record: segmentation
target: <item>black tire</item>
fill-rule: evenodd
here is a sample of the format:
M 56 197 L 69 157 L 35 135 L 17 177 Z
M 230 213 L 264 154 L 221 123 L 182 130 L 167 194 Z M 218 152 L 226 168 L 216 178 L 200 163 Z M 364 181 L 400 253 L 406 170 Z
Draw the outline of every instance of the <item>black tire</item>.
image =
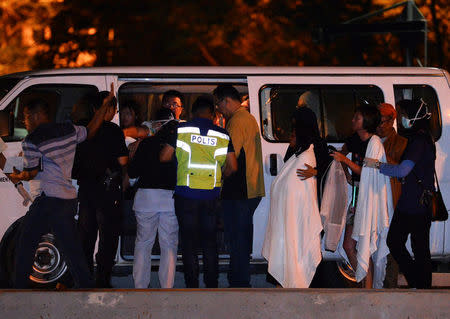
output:
M 66 286 L 71 287 L 73 283 L 63 256 L 52 234 L 48 233 L 42 237 L 35 254 L 35 260 L 32 273 L 30 275 L 30 281 L 29 286 L 33 288 L 43 289 L 50 288 L 55 288 L 58 282 L 62 283 Z M 21 219 L 11 226 L 7 233 L 8 236 L 2 240 L 2 248 L 3 254 L 2 263 L 4 266 L 4 281 L 8 287 L 12 287 L 15 273 L 15 266 L 14 264 L 16 252 L 16 245 L 19 232 Z
M 18 230 L 23 219 L 23 217 L 17 220 L 8 228 L 3 237 L 0 243 L 0 287 L 5 288 L 11 288 L 13 283 L 13 273 L 11 273 L 12 267 L 14 261 L 14 257 L 13 252 L 17 235 L 18 234 Z

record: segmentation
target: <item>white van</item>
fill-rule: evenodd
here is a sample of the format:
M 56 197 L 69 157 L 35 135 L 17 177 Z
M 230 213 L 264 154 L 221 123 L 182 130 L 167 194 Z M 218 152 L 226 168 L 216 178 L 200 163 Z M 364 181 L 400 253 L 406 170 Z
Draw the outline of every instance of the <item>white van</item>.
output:
M 27 134 L 23 124 L 23 106 L 30 98 L 43 97 L 51 104 L 56 122 L 69 120 L 74 104 L 88 91 L 109 90 L 109 84 L 113 81 L 120 106 L 131 100 L 139 106 L 141 119 L 150 120 L 160 105 L 160 100 L 163 93 L 171 88 L 184 93 L 187 118 L 193 100 L 200 94 L 211 93 L 218 84 L 229 83 L 235 86 L 240 93 L 249 95 L 250 111 L 260 125 L 265 173 L 266 196 L 261 202 L 254 216 L 253 261 L 264 262 L 261 253 L 269 208 L 270 185 L 282 163 L 291 128 L 291 117 L 300 95 L 307 91 L 313 92 L 317 100 L 311 107 L 317 116 L 322 135 L 333 146 L 340 147 L 345 137 L 351 134 L 351 119 L 358 101 L 365 100 L 375 103 L 386 102 L 395 105 L 398 100 L 422 97 L 431 109 L 433 134 L 437 141 L 437 157 L 436 168 L 445 204 L 450 208 L 450 161 L 446 161 L 450 148 L 450 76 L 445 70 L 431 68 L 305 67 L 106 67 L 104 68 L 64 69 L 18 73 L 0 77 L 0 135 L 9 147 L 4 153 L 7 158 L 19 156 L 21 152 L 21 141 Z M 4 173 L 0 170 L 0 260 L 1 278 L 7 283 L 13 270 L 14 241 L 21 218 L 28 209 L 22 205 L 22 198 Z M 52 234 L 43 237 L 36 254 L 33 274 L 29 278 L 37 285 L 51 285 L 57 281 L 68 271 Z M 433 222 L 430 239 L 431 253 L 434 259 L 447 261 L 450 256 L 450 223 L 446 222 Z M 134 246 L 133 221 L 129 218 L 117 255 L 117 265 L 131 265 Z M 342 258 L 337 254 L 324 251 L 324 260 L 338 260 Z

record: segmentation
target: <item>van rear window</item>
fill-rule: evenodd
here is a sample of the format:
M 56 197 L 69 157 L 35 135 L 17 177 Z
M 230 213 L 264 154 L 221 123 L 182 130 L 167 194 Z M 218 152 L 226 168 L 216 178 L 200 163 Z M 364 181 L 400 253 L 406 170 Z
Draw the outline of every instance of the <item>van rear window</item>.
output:
M 296 108 L 305 106 L 310 108 L 315 112 L 322 137 L 328 142 L 343 142 L 345 138 L 351 135 L 351 122 L 355 109 L 360 105 L 368 102 L 376 105 L 384 101 L 383 93 L 379 87 L 371 85 L 266 85 L 260 89 L 259 97 L 261 110 L 262 135 L 268 142 L 289 142 L 292 129 L 292 116 Z

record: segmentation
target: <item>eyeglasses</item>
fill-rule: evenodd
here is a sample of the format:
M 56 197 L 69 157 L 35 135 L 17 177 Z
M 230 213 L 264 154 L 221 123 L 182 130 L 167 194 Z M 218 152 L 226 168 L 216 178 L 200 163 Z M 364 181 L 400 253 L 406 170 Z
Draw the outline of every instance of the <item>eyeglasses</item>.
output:
M 183 107 L 176 102 L 170 103 L 166 102 L 168 103 L 164 103 L 164 105 L 162 106 L 170 108 L 175 107 L 173 108 L 179 107 Z

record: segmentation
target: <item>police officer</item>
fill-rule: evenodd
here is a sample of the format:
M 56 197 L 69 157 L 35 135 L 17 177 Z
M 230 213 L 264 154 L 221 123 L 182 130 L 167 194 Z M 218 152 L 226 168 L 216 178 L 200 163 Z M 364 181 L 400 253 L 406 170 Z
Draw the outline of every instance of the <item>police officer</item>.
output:
M 197 253 L 197 247 L 201 246 L 203 252 L 204 280 L 207 288 L 215 288 L 218 284 L 218 261 L 216 236 L 217 232 L 217 204 L 222 182 L 222 176 L 228 176 L 237 170 L 237 162 L 231 140 L 226 130 L 213 124 L 214 110 L 213 100 L 208 96 L 199 96 L 192 106 L 193 119 L 179 125 L 176 133 L 161 151 L 160 158 L 163 162 L 170 161 L 175 154 L 177 161 L 177 183 L 175 189 L 175 210 L 179 223 L 186 288 L 199 288 L 199 269 Z

